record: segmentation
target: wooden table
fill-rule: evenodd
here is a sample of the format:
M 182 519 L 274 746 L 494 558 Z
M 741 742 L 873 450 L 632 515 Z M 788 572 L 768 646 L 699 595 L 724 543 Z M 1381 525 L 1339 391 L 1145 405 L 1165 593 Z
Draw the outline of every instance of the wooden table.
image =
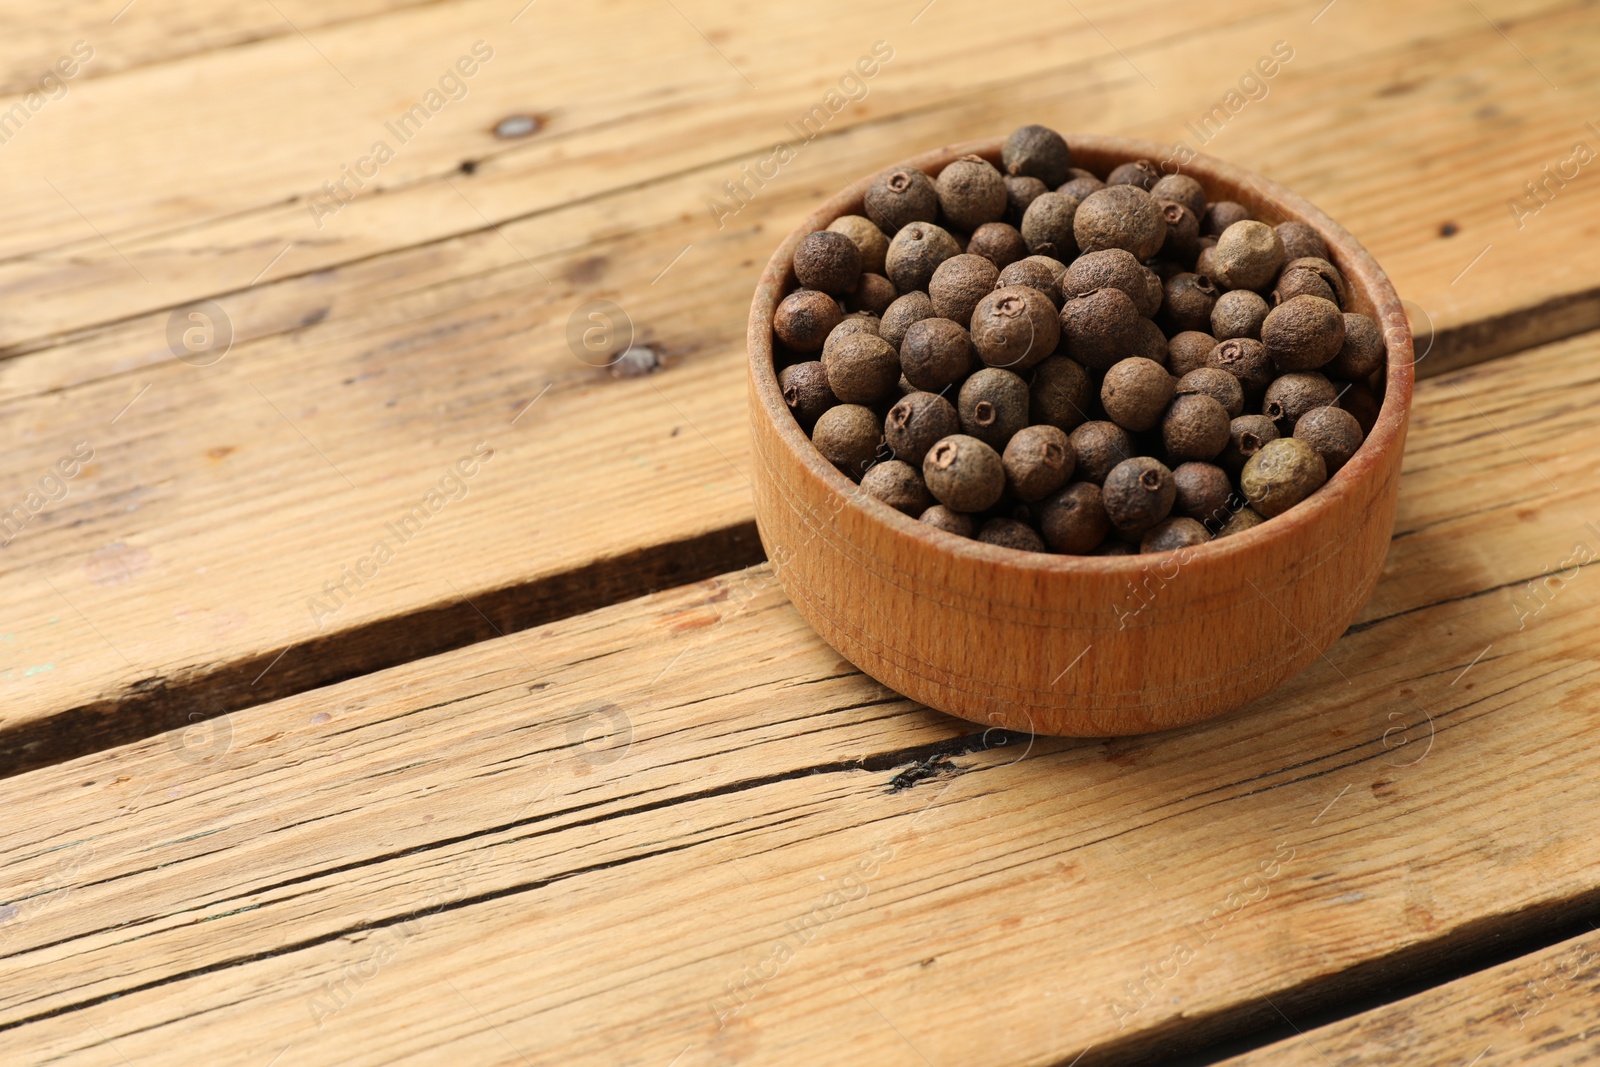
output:
M 1600 775 L 1596 771 L 1600 431 L 1600 7 L 1572 0 L 1163 4 L 877 0 L 797 6 L 699 0 L 246 2 L 75 0 L 12 8 L 0 46 L 2 510 L 0 765 L 5 796 L 0 1059 L 7 1063 L 917 1064 L 1576 1064 L 1600 1050 Z M 986 745 L 979 728 L 928 711 L 867 680 L 815 637 L 781 594 L 753 531 L 742 360 L 745 309 L 761 263 L 811 204 L 885 161 L 1028 122 L 1185 142 L 1293 186 L 1345 223 L 1393 274 L 1425 349 L 1392 553 L 1364 615 L 1318 664 L 1273 695 L 1221 721 L 1156 737 Z M 614 368 L 585 365 L 567 342 L 601 300 L 623 311 L 639 351 Z M 1293 55 L 1271 81 L 1240 81 L 1280 41 Z M 845 77 L 874 47 L 891 53 L 869 80 Z

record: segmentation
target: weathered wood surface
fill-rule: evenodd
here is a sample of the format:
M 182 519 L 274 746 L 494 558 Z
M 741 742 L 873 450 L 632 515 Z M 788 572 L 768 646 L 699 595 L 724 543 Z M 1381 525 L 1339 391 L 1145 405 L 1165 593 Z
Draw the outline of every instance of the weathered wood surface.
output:
M 592 604 L 549 582 L 586 566 L 624 593 L 681 577 L 756 558 L 741 476 L 746 439 L 738 382 L 739 324 L 756 268 L 779 231 L 825 191 L 903 152 L 1030 118 L 1175 138 L 1277 37 L 1296 42 L 1296 60 L 1210 146 L 1299 188 L 1350 224 L 1438 326 L 1488 322 L 1561 298 L 1567 311 L 1516 318 L 1528 330 L 1570 330 L 1587 312 L 1590 186 L 1577 180 L 1517 235 L 1503 203 L 1582 122 L 1582 95 L 1595 76 L 1581 45 L 1598 14 L 1584 4 L 1516 7 L 1518 46 L 1566 88 L 1557 93 L 1475 12 L 1447 4 L 1387 13 L 1383 32 L 1338 7 L 1311 26 L 1301 6 L 1209 8 L 1203 25 L 1152 36 L 1147 10 L 1095 14 L 1094 23 L 1161 86 L 1153 88 L 1077 14 L 1040 4 L 998 19 L 944 4 L 911 23 L 897 5 L 858 5 L 792 25 L 744 8 L 688 13 L 710 43 L 668 5 L 532 9 L 513 24 L 502 3 L 442 3 L 328 24 L 72 82 L 4 147 L 15 188 L 0 212 L 0 339 L 14 355 L 0 370 L 7 498 L 19 502 L 69 446 L 90 442 L 97 464 L 9 545 L 7 766 L 22 766 L 493 633 L 457 590 L 504 629 Z M 414 552 L 322 626 L 308 602 L 476 441 L 495 438 L 500 488 L 452 507 L 425 561 Z M 706 199 L 770 146 L 876 38 L 897 38 L 895 61 L 725 229 L 714 227 Z M 499 51 L 353 203 L 315 223 L 311 200 L 480 36 Z M 667 364 L 650 382 L 617 382 L 573 359 L 563 340 L 568 314 L 597 295 L 621 301 Z M 168 308 L 203 297 L 221 300 L 238 340 L 221 364 L 196 369 L 168 355 Z M 494 139 L 494 122 L 521 111 L 548 118 L 531 139 Z M 1507 236 L 1460 279 L 1476 238 Z M 120 36 L 145 12 L 136 6 L 111 28 Z M 182 20 L 152 4 L 164 33 Z M 550 388 L 511 434 L 510 419 Z
M 1417 1067 L 1494 1067 L 1499 1064 L 1532 1067 L 1576 1067 L 1600 1060 L 1600 937 L 1591 932 L 1338 1023 L 1306 1031 L 1302 1035 L 1225 1062 L 1236 1067 L 1290 1067 L 1313 1064 L 1340 1067 L 1373 1062 L 1376 1054 Z
M 273 38 L 317 34 L 329 27 L 425 4 L 430 0 L 342 0 L 336 5 L 310 0 L 274 0 L 269 4 L 212 5 L 175 0 L 56 0 L 48 9 L 49 18 L 40 18 L 40 8 L 14 3 L 5 5 L 5 35 L 0 40 L 0 93 L 23 94 L 39 87 L 45 76 L 80 40 L 92 50 L 92 57 L 67 82 L 106 76 L 139 67 L 158 65 L 198 54 L 247 47 Z M 43 84 L 46 96 L 60 92 L 53 82 Z
M 0 928 L 8 980 L 0 986 L 0 1058 L 80 1063 L 145 1062 L 172 1048 L 218 1063 L 425 1062 L 709 1064 L 745 1062 L 1126 1063 L 1229 1035 L 1570 920 L 1600 899 L 1600 782 L 1589 770 L 1597 734 L 1592 561 L 1600 551 L 1591 473 L 1600 456 L 1590 414 L 1600 399 L 1600 335 L 1591 335 L 1421 383 L 1386 576 L 1360 622 L 1314 667 L 1244 712 L 1182 731 L 1110 742 L 1039 741 L 988 749 L 970 726 L 911 705 L 851 670 L 803 624 L 764 566 L 570 619 L 230 716 L 188 738 L 170 734 L 11 778 L 0 850 L 14 892 Z
M 914 15 L 887 1 L 778 13 L 763 5 L 534 5 L 512 24 L 516 5 L 483 1 L 421 5 L 279 33 L 238 14 L 266 39 L 147 63 L 130 44 L 124 70 L 74 81 L 2 148 L 13 182 L 0 218 L 0 434 L 0 506 L 16 504 L 81 440 L 96 460 L 6 547 L 0 770 L 17 770 L 758 559 L 749 521 L 741 330 L 751 285 L 778 236 L 821 197 L 892 158 L 1030 120 L 1175 140 L 1277 39 L 1292 41 L 1297 58 L 1206 147 L 1294 187 L 1347 223 L 1442 334 L 1423 370 L 1593 325 L 1597 189 L 1586 169 L 1518 232 L 1505 203 L 1582 136 L 1599 71 L 1588 61 L 1600 11 L 1581 3 L 1499 5 L 1505 36 L 1468 5 L 1334 6 L 1314 22 L 1304 4 L 1084 9 L 1035 2 L 995 12 L 945 3 Z M 497 55 L 340 213 L 313 221 L 310 199 L 481 37 Z M 706 202 L 757 160 L 880 38 L 896 58 L 721 230 Z M 310 604 L 481 440 L 497 453 L 470 490 L 331 617 Z M 662 359 L 659 374 L 625 381 L 575 359 L 564 340 L 569 317 L 587 300 L 616 300 Z M 200 368 L 171 358 L 166 337 L 173 305 L 210 298 L 224 308 L 236 340 L 221 362 Z M 142 3 L 124 15 L 174 32 L 195 22 L 189 8 Z M 491 133 L 499 119 L 525 112 L 547 120 L 534 136 L 505 140 Z

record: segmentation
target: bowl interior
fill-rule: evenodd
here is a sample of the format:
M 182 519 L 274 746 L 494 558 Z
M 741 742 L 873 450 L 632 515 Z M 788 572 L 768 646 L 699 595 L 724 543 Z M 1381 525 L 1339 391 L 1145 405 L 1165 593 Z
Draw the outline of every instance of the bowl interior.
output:
M 1244 169 L 1204 155 L 1196 155 L 1180 169 L 1201 183 L 1210 201 L 1239 201 L 1263 222 L 1301 221 L 1313 227 L 1325 240 L 1332 261 L 1345 277 L 1351 294 L 1346 310 L 1361 312 L 1376 320 L 1386 340 L 1387 364 L 1372 385 L 1382 400 L 1378 419 L 1354 456 L 1317 491 L 1293 508 L 1246 531 L 1186 551 L 1220 558 L 1245 553 L 1266 542 L 1293 536 L 1297 521 L 1312 521 L 1319 510 L 1341 506 L 1347 489 L 1373 476 L 1382 453 L 1402 446 L 1414 379 L 1413 337 L 1402 305 L 1385 273 L 1355 239 L 1325 213 L 1294 193 Z M 1003 548 L 934 529 L 869 496 L 822 457 L 784 403 L 776 374 L 787 363 L 817 357 L 781 352 L 770 325 L 778 303 L 798 286 L 791 262 L 800 240 L 844 215 L 862 213 L 863 194 L 876 175 L 868 175 L 829 200 L 789 234 L 770 260 L 753 299 L 749 324 L 750 374 L 759 409 L 751 417 L 769 419 L 786 445 L 853 508 L 863 509 L 876 520 L 928 539 L 941 550 L 1006 566 L 1049 571 L 1140 572 L 1152 556 L 1074 556 Z M 1174 156 L 1171 146 L 1131 139 L 1079 135 L 1068 137 L 1074 164 L 1104 177 L 1118 164 L 1140 159 L 1162 162 Z M 1000 139 L 950 145 L 884 169 L 916 166 L 935 178 L 950 161 L 972 153 L 1000 165 Z

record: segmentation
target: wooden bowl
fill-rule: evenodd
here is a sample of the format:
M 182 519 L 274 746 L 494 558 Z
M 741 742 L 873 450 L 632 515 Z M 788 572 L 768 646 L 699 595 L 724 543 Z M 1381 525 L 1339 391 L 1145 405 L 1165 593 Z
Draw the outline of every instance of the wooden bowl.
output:
M 784 404 L 775 374 L 772 320 L 776 306 L 795 286 L 791 259 L 800 239 L 845 214 L 860 214 L 868 177 L 830 200 L 787 237 L 770 260 L 753 299 L 748 331 L 750 408 L 756 461 L 755 504 L 759 533 L 785 591 L 822 638 L 868 675 L 929 707 L 980 723 L 1021 731 L 1070 736 L 1127 735 L 1166 729 L 1228 712 L 1267 692 L 1314 661 L 1349 625 L 1377 582 L 1392 531 L 1413 379 L 1413 343 L 1401 303 L 1384 272 L 1352 236 L 1308 202 L 1277 185 L 1220 161 L 1200 156 L 1184 167 L 1215 200 L 1238 200 L 1266 222 L 1301 220 L 1320 232 L 1352 292 L 1348 308 L 1373 316 L 1386 334 L 1388 361 L 1381 412 L 1374 428 L 1354 457 L 1308 500 L 1252 529 L 1178 554 L 1082 557 L 1016 551 L 949 534 L 907 517 L 864 493 L 820 455 Z M 1168 158 L 1165 145 L 1116 138 L 1069 136 L 1074 164 L 1102 174 L 1129 160 Z M 962 154 L 977 154 L 999 164 L 1001 141 L 953 145 L 905 162 L 933 175 Z

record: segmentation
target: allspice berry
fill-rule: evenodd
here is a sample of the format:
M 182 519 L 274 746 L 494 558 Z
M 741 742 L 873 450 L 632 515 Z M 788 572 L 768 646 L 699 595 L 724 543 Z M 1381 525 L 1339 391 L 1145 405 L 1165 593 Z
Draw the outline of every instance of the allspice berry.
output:
M 924 481 L 932 495 L 941 503 L 958 512 L 974 513 L 986 510 L 998 502 L 1005 489 L 1005 475 L 1000 455 L 987 444 L 971 436 L 957 434 L 945 438 L 935 444 L 923 462 Z
M 879 330 L 879 335 L 898 349 L 902 346 L 907 332 L 912 324 L 923 319 L 935 317 L 931 300 L 925 292 L 913 291 L 900 295 L 882 314 Z
M 1199 220 L 1185 205 L 1173 203 L 1163 203 L 1160 208 L 1167 230 L 1161 253 L 1181 263 L 1193 263 L 1199 251 Z
M 935 270 L 942 262 L 961 253 L 960 246 L 946 230 L 929 222 L 917 221 L 908 224 L 895 234 L 886 253 L 886 269 L 889 278 L 901 293 L 913 290 L 926 290 Z
M 1234 491 L 1231 481 L 1224 469 L 1211 463 L 1190 461 L 1183 463 L 1173 470 L 1175 489 L 1174 513 L 1205 523 L 1215 520 L 1213 528 L 1219 527 L 1227 518 L 1229 499 Z
M 1073 429 L 1068 435 L 1076 460 L 1076 477 L 1099 486 L 1117 465 L 1134 456 L 1136 452 L 1135 443 L 1127 431 L 1113 423 L 1101 420 L 1091 420 Z
M 1138 555 L 1137 547 L 1117 538 L 1109 538 L 1090 554 L 1100 557 L 1123 556 Z
M 1280 271 L 1272 293 L 1272 303 L 1275 307 L 1299 295 L 1315 296 L 1339 305 L 1339 297 L 1333 288 L 1325 279 L 1321 272 L 1303 263 L 1291 263 L 1286 264 Z
M 1028 256 L 1029 252 L 1027 244 L 1016 227 L 1004 222 L 991 222 L 979 226 L 973 233 L 968 245 L 967 252 L 984 257 L 1000 270 Z
M 1338 354 L 1321 369 L 1330 377 L 1363 382 L 1383 367 L 1386 356 L 1385 338 L 1375 321 L 1363 314 L 1346 312 L 1343 316 L 1344 328 L 1344 339 Z
M 1215 398 L 1200 392 L 1174 397 L 1161 420 L 1163 443 L 1169 458 L 1180 463 L 1187 461 L 1208 461 L 1218 456 L 1229 442 L 1230 415 Z
M 1198 181 L 1188 175 L 1180 174 L 1163 175 L 1149 190 L 1152 196 L 1159 203 L 1176 203 L 1185 206 L 1198 218 L 1205 213 L 1207 201 L 1205 191 Z
M 1059 311 L 1063 301 L 1060 282 L 1067 269 L 1059 260 L 1045 256 L 1029 256 L 1002 268 L 997 284 L 999 288 L 1022 286 L 1037 290 L 1045 294 Z
M 1319 454 L 1306 442 L 1295 438 L 1282 437 L 1268 443 L 1246 463 L 1240 476 L 1241 488 L 1251 507 L 1264 518 L 1276 517 L 1303 500 L 1325 483 L 1327 476 L 1325 464 Z
M 947 259 L 936 268 L 929 283 L 928 291 L 935 314 L 963 325 L 969 324 L 979 302 L 993 290 L 1000 271 L 990 260 L 979 255 L 964 253 Z
M 1019 225 L 1028 205 L 1040 195 L 1051 190 L 1046 184 L 1037 178 L 1022 176 L 1004 175 L 1004 181 L 1007 192 L 1008 204 L 1006 219 L 1014 226 Z
M 1227 371 L 1239 379 L 1247 397 L 1259 396 L 1273 380 L 1275 373 L 1271 358 L 1261 341 L 1246 338 L 1234 338 L 1220 341 L 1207 357 L 1207 365 Z
M 774 313 L 774 331 L 780 341 L 794 351 L 804 353 L 820 351 L 830 332 L 842 321 L 843 313 L 837 301 L 826 293 L 810 289 L 799 289 L 785 297 Z
M 842 319 L 829 334 L 823 346 L 823 355 L 825 360 L 830 351 L 845 337 L 858 334 L 878 335 L 881 320 L 869 315 L 851 314 Z
M 1110 530 L 1110 522 L 1103 505 L 1100 486 L 1088 482 L 1072 482 L 1045 500 L 1039 515 L 1041 532 L 1050 549 L 1059 553 L 1083 555 L 1091 552 L 1103 541 Z
M 874 273 L 862 273 L 859 278 L 856 290 L 846 298 L 846 304 L 853 311 L 866 312 L 880 317 L 899 296 L 898 291 L 886 276 Z
M 904 227 L 915 222 L 933 223 L 937 217 L 939 202 L 935 184 L 927 174 L 916 168 L 898 168 L 875 178 L 864 195 L 864 209 L 869 219 L 892 238 Z M 917 288 L 899 285 L 900 289 Z
M 970 231 L 985 223 L 1002 220 L 1007 207 L 1007 195 L 1002 176 L 994 166 L 979 156 L 970 155 L 961 157 L 947 165 L 938 176 L 936 187 L 939 204 L 946 217 L 957 226 Z
M 1040 180 L 1052 189 L 1068 179 L 1071 164 L 1071 155 L 1067 143 L 1059 133 L 1044 126 L 1033 124 L 1017 128 L 1006 139 L 1002 147 L 1002 165 L 1008 175 L 1032 177 Z
M 1066 356 L 1052 356 L 1035 366 L 1029 387 L 1030 395 L 1029 417 L 1032 424 L 1053 426 L 1064 431 L 1070 431 L 1088 420 L 1095 392 L 1095 386 L 1086 370 L 1080 364 Z
M 1125 185 L 1135 186 L 1148 193 L 1161 178 L 1160 170 L 1151 160 L 1141 159 L 1118 165 L 1112 170 L 1105 181 L 1108 186 Z
M 1220 235 L 1213 254 L 1215 279 L 1228 289 L 1260 289 L 1272 282 L 1284 261 L 1284 249 L 1276 231 L 1270 226 L 1254 220 L 1233 223 Z
M 935 443 L 943 438 L 960 432 L 960 422 L 955 406 L 942 396 L 924 391 L 916 391 L 903 396 L 889 411 L 884 422 L 884 436 L 896 459 L 904 460 L 920 470 L 923 459 Z
M 1074 217 L 1081 203 L 1075 198 L 1061 192 L 1048 192 L 1033 200 L 1024 214 L 1019 228 L 1021 235 L 1031 254 L 1047 256 L 1065 262 L 1077 253 L 1077 245 L 1074 234 Z
M 1278 224 L 1275 228 L 1284 247 L 1286 260 L 1291 261 L 1302 258 L 1312 257 L 1328 260 L 1328 249 L 1321 235 L 1312 227 L 1306 223 L 1295 221 L 1287 221 Z
M 1222 526 L 1214 537 L 1219 538 L 1239 533 L 1261 524 L 1264 520 L 1261 515 L 1247 506 L 1234 512 Z
M 1175 396 L 1194 394 L 1209 395 L 1223 407 L 1230 419 L 1243 413 L 1244 399 L 1242 385 L 1233 375 L 1218 368 L 1201 367 L 1187 373 L 1177 380 Z
M 824 230 L 809 234 L 801 241 L 794 254 L 793 264 L 796 276 L 802 286 L 839 296 L 854 292 L 861 272 L 861 256 L 857 245 L 844 234 Z
M 1208 333 L 1197 331 L 1182 331 L 1169 338 L 1167 366 L 1170 372 L 1180 378 L 1196 369 L 1206 366 L 1208 357 L 1219 341 Z
M 880 337 L 869 333 L 857 333 L 842 337 L 825 352 L 822 360 L 832 392 L 844 403 L 870 405 L 893 394 L 901 373 L 900 360 L 893 347 Z
M 1189 517 L 1178 517 L 1164 520 L 1147 531 L 1140 540 L 1140 552 L 1145 554 L 1189 548 L 1202 545 L 1211 540 L 1211 535 L 1201 523 Z
M 1310 371 L 1326 365 L 1339 353 L 1344 341 L 1344 318 L 1337 305 L 1331 301 L 1314 296 L 1296 296 L 1271 309 L 1262 324 L 1261 340 L 1279 371 Z
M 865 472 L 860 482 L 862 489 L 870 495 L 909 516 L 918 517 L 934 503 L 916 469 L 902 460 L 894 459 L 877 463 Z
M 1091 173 L 1085 172 L 1070 178 L 1054 190 L 1073 197 L 1081 202 L 1090 194 L 1101 189 L 1105 188 L 1105 183 Z
M 1213 310 L 1219 297 L 1219 290 L 1208 276 L 1180 272 L 1165 282 L 1163 301 L 1160 313 L 1162 324 L 1171 332 L 1204 331 L 1211 327 Z
M 1074 235 L 1079 249 L 1085 253 L 1111 248 L 1122 248 L 1141 261 L 1154 256 L 1166 241 L 1167 227 L 1159 207 L 1147 192 L 1135 185 L 1107 185 L 1107 187 L 1090 194 L 1079 206 L 1074 218 Z
M 955 322 L 942 318 L 933 317 L 914 322 L 907 330 L 900 349 L 900 366 L 908 381 L 917 389 L 938 393 L 964 378 L 973 367 L 975 351 L 967 331 Z
M 1022 551 L 1035 552 L 1044 552 L 1046 546 L 1040 535 L 1025 523 L 1010 518 L 993 518 L 984 523 L 976 538 L 981 542 Z
M 872 463 L 882 440 L 881 430 L 876 416 L 868 407 L 852 404 L 840 404 L 825 411 L 818 419 L 812 434 L 813 442 L 821 454 L 843 473 L 858 481 Z
M 1259 340 L 1261 327 L 1270 309 L 1269 303 L 1259 294 L 1249 289 L 1236 289 L 1220 294 L 1211 313 L 1209 330 L 1218 341 L 1236 338 L 1249 338 Z
M 1101 401 L 1108 418 L 1127 430 L 1142 431 L 1151 429 L 1161 422 L 1163 414 L 1174 395 L 1175 381 L 1163 366 L 1141 357 L 1132 357 L 1118 362 L 1107 371 L 1101 386 Z
M 1295 272 L 1308 272 L 1314 275 L 1333 292 L 1331 299 L 1342 308 L 1347 303 L 1349 294 L 1346 282 L 1341 272 L 1328 260 L 1318 257 L 1303 257 L 1296 259 L 1287 259 L 1280 273 Z M 1296 294 L 1289 293 L 1285 295 L 1284 299 Z
M 1060 312 L 1060 334 L 1064 338 L 1067 353 L 1090 369 L 1105 370 L 1129 354 L 1138 340 L 1138 322 L 1141 317 L 1131 298 L 1122 289 L 1102 288 L 1065 300 Z
M 1249 210 L 1239 203 L 1231 201 L 1218 201 L 1208 204 L 1201 216 L 1201 231 L 1203 235 L 1219 236 L 1230 226 L 1237 222 L 1251 219 L 1252 215 Z
M 997 451 L 1003 450 L 1014 435 L 1028 424 L 1029 386 L 1021 377 L 1010 371 L 998 368 L 986 367 L 972 374 L 961 387 L 956 405 L 962 429 L 965 434 L 982 441 Z
M 1153 457 L 1141 456 L 1122 461 L 1108 474 L 1102 489 L 1102 501 L 1112 525 L 1125 536 L 1137 537 L 1168 517 L 1175 500 L 1175 485 L 1171 470 Z
M 921 514 L 919 521 L 958 536 L 970 538 L 974 536 L 975 530 L 971 516 L 953 510 L 940 503 L 929 508 Z
M 1169 355 L 1169 348 L 1166 335 L 1156 323 L 1147 318 L 1141 318 L 1136 325 L 1136 334 L 1135 343 L 1130 354 L 1148 359 L 1163 366 L 1167 366 Z
M 1061 321 L 1050 298 L 1040 291 L 1020 286 L 995 289 L 979 302 L 971 317 L 971 337 L 980 358 L 989 366 L 1019 369 L 1037 365 L 1054 352 L 1060 339 Z
M 1124 249 L 1114 248 L 1084 254 L 1074 261 L 1060 278 L 1060 289 L 1066 297 L 1085 295 L 1101 288 L 1118 288 L 1129 296 L 1141 316 L 1151 317 L 1157 314 L 1163 300 L 1163 289 L 1159 278 Z
M 1032 424 L 1017 431 L 1002 451 L 1002 463 L 1013 491 L 1018 499 L 1030 503 L 1041 500 L 1064 486 L 1074 473 L 1075 459 L 1066 433 L 1054 426 Z
M 1329 476 L 1341 469 L 1353 455 L 1365 437 L 1354 415 L 1337 407 L 1323 406 L 1309 410 L 1297 419 L 1293 431 L 1293 437 L 1309 444 L 1323 459 Z
M 861 215 L 845 215 L 835 220 L 826 227 L 830 231 L 844 234 L 856 244 L 861 256 L 861 268 L 864 273 L 884 274 L 885 258 L 889 242 L 888 236 L 871 220 Z
M 778 381 L 785 402 L 801 426 L 809 430 L 824 411 L 840 403 L 828 385 L 825 368 L 821 362 L 813 360 L 790 365 L 779 372 Z
M 1263 413 L 1275 421 L 1281 436 L 1289 435 L 1300 416 L 1315 407 L 1332 405 L 1338 397 L 1338 391 L 1326 377 L 1316 372 L 1297 372 L 1281 375 L 1270 384 L 1264 394 Z
M 1251 414 L 1236 417 L 1230 421 L 1230 441 L 1215 462 L 1236 479 L 1247 461 L 1266 444 L 1280 436 L 1276 423 L 1266 415 Z

